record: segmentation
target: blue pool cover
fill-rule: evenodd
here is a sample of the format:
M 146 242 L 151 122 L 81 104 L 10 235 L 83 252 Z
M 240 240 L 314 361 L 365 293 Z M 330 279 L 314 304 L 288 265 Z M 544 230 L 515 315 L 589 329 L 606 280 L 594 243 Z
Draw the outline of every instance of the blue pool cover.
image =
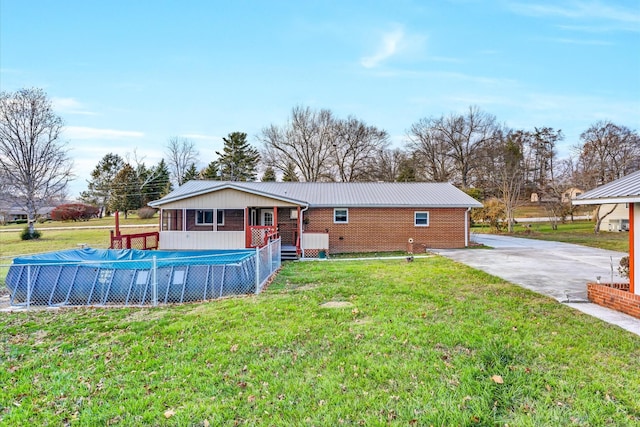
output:
M 6 284 L 11 292 L 11 302 L 15 305 L 26 304 L 56 306 L 65 305 L 146 305 L 159 303 L 177 303 L 218 298 L 224 296 L 251 293 L 256 290 L 256 271 L 255 250 L 166 251 L 112 250 L 86 248 L 19 257 L 14 259 L 6 278 Z
M 119 250 L 86 248 L 31 255 L 15 258 L 12 264 L 75 264 L 96 261 L 100 263 L 111 261 L 116 261 L 110 264 L 113 268 L 130 268 L 130 264 L 120 261 L 147 261 L 152 262 L 154 258 L 160 263 L 166 264 L 167 260 L 173 264 L 177 259 L 182 263 L 189 263 L 194 264 L 201 263 L 205 260 L 209 263 L 222 264 L 238 262 L 255 255 L 255 250 L 212 250 L 190 251 L 149 251 L 133 249 L 125 249 Z

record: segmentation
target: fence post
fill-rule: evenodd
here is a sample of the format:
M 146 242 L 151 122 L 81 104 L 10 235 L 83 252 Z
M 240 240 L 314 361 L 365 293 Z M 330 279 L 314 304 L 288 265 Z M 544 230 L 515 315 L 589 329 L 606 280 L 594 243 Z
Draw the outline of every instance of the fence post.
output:
M 271 275 L 273 271 L 273 253 L 272 255 L 273 246 L 276 244 L 272 241 L 270 241 L 268 245 L 268 255 L 269 275 Z
M 257 294 L 259 293 L 260 277 L 260 258 L 259 260 L 260 254 L 260 248 L 256 246 L 256 257 L 255 255 L 256 263 L 256 288 L 255 293 Z
M 158 304 L 157 297 L 157 259 L 155 255 L 152 258 L 153 262 L 152 271 L 152 304 L 155 308 Z
M 27 299 L 26 303 L 27 309 L 28 311 L 30 309 L 31 291 L 31 286 L 32 288 L 31 281 L 31 264 L 27 265 Z

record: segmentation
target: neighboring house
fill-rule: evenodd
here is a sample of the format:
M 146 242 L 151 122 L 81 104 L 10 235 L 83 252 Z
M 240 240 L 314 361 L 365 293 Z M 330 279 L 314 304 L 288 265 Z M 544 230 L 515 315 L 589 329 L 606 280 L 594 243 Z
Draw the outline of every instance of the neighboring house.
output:
M 613 211 L 602 220 L 600 227 L 600 231 L 611 231 L 616 232 L 625 231 L 629 231 L 629 203 L 619 203 L 617 204 L 602 204 L 599 211 L 600 218 L 601 217 L 609 212 L 613 209 Z
M 316 257 L 324 252 L 333 253 L 389 251 L 424 251 L 429 248 L 461 248 L 469 245 L 470 228 L 469 209 L 483 205 L 449 183 L 318 183 L 296 182 L 227 182 L 198 180 L 188 182 L 161 199 L 148 204 L 160 210 L 160 249 L 230 249 L 255 247 L 263 245 L 268 235 L 278 234 L 282 239 L 282 247 L 304 257 Z
M 24 209 L 17 207 L 0 207 L 0 224 L 4 224 L 16 221 L 22 220 L 27 221 L 27 213 Z M 51 211 L 56 207 L 43 207 L 37 210 L 37 218 L 43 218 L 50 219 Z
M 628 206 L 629 244 L 629 268 L 630 276 L 629 291 L 640 296 L 640 286 L 636 286 L 635 268 L 640 265 L 640 170 L 624 177 L 587 192 L 583 194 L 573 201 L 574 204 L 612 204 L 616 203 Z M 636 316 L 640 316 L 640 304 L 636 304 L 637 313 Z
M 581 189 L 577 189 L 579 188 L 572 187 L 563 192 L 561 199 L 561 203 L 566 203 L 570 202 L 575 199 L 579 196 L 585 192 Z

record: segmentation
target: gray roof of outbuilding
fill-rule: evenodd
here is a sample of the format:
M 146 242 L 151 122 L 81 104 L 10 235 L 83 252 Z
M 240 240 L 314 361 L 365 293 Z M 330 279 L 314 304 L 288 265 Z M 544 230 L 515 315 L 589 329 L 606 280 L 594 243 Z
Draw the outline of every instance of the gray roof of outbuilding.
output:
M 150 203 L 151 206 L 159 207 L 163 204 L 197 196 L 228 188 L 235 189 L 313 207 L 479 207 L 483 205 L 449 183 L 341 183 L 311 182 L 237 182 L 203 181 L 198 180 L 188 182 L 161 199 Z
M 586 192 L 575 199 L 573 204 L 619 203 L 640 202 L 640 170 L 626 176 Z

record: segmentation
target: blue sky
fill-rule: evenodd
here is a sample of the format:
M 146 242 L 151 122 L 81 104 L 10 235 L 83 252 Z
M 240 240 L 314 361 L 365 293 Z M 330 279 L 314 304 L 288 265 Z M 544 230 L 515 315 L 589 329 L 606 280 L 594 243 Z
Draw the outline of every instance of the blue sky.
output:
M 294 105 L 331 109 L 339 118 L 351 115 L 387 131 L 396 145 L 401 146 L 407 129 L 420 118 L 460 112 L 474 104 L 510 127 L 525 129 L 547 126 L 563 130 L 566 138 L 559 148 L 560 156 L 567 156 L 582 132 L 597 120 L 609 120 L 640 131 L 640 1 L 571 0 L 495 1 L 454 0 L 332 1 L 117 1 L 88 1 L 0 0 L 0 86 L 4 92 L 26 87 L 43 87 L 66 122 L 66 134 L 77 177 L 69 189 L 72 197 L 85 189 L 89 172 L 107 152 L 133 157 L 134 153 L 150 167 L 162 158 L 169 137 L 182 136 L 192 139 L 200 152 L 201 168 L 216 157 L 214 152 L 222 148 L 222 137 L 234 131 L 246 132 L 254 145 L 259 147 L 255 137 L 268 124 L 285 124 Z

